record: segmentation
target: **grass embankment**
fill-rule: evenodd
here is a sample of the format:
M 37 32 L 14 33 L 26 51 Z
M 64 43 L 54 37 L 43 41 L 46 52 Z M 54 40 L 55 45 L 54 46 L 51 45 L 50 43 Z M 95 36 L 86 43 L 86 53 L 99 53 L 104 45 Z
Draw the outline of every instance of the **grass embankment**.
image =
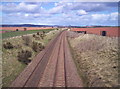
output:
M 17 58 L 18 52 L 20 52 L 22 50 L 30 50 L 28 51 L 32 52 L 32 56 L 30 58 L 31 60 L 35 58 L 34 57 L 40 52 L 36 52 L 30 47 L 32 46 L 26 46 L 24 43 L 24 39 L 23 41 L 22 37 L 16 37 L 18 38 L 8 39 L 3 39 L 3 44 L 6 42 L 10 42 L 14 45 L 18 45 L 22 46 L 19 48 L 7 49 L 3 48 L 3 54 L 2 56 L 3 60 L 3 64 L 2 62 L 3 66 L 3 71 L 2 69 L 3 73 L 3 77 L 2 75 L 3 81 L 3 87 L 8 87 L 11 83 L 23 70 L 27 65 L 18 61 Z M 45 35 L 44 39 L 36 39 L 32 36 L 34 35 L 29 35 L 32 41 L 39 42 L 43 44 L 44 46 L 47 45 L 47 44 L 55 35 L 59 33 L 60 32 L 56 30 L 56 31 L 54 30 L 52 31 L 48 30 L 51 32 L 45 33 L 46 37 Z
M 46 29 L 42 30 L 43 29 L 39 30 L 32 30 L 22 31 L 18 31 L 10 32 L 2 33 L 2 39 L 11 37 L 24 35 L 29 34 L 35 33 L 39 31 L 43 31 L 48 32 L 53 30 L 55 29 Z
M 119 50 L 118 49 L 118 37 L 107 37 L 101 36 L 90 34 L 81 34 L 77 37 L 74 38 L 74 36 L 77 34 L 73 33 L 69 33 L 72 34 L 76 34 L 70 37 L 69 36 L 69 40 L 71 47 L 71 48 L 75 62 L 77 66 L 78 71 L 80 75 L 83 79 L 85 86 L 94 87 L 109 87 L 118 86 L 118 61 L 120 58 L 118 58 L 118 54 L 120 54 Z

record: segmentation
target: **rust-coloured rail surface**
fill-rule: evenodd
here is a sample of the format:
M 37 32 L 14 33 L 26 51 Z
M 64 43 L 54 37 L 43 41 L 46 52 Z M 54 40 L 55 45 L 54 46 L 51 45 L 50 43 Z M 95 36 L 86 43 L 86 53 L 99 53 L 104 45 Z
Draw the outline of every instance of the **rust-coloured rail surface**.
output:
M 12 83 L 10 87 L 83 87 L 83 85 L 81 79 L 80 79 L 76 69 L 76 67 L 73 61 L 70 51 L 66 36 L 67 31 L 63 31 L 60 33 L 51 41 L 50 42 L 43 51 L 40 52 L 36 57 L 24 70 Z

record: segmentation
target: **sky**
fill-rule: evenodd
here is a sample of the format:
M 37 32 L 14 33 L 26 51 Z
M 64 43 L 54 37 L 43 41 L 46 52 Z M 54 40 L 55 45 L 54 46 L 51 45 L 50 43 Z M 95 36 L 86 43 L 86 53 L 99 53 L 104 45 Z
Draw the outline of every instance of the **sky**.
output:
M 2 17 L 2 21 L 0 24 L 28 24 L 45 25 L 57 25 L 70 26 L 68 25 L 75 26 L 91 26 L 91 25 L 116 26 L 118 25 L 118 3 L 116 2 L 65 2 L 61 1 L 55 2 L 26 2 L 20 1 L 22 2 L 1 2 L 0 5 L 0 10 L 1 8 L 0 15 L 1 19 Z

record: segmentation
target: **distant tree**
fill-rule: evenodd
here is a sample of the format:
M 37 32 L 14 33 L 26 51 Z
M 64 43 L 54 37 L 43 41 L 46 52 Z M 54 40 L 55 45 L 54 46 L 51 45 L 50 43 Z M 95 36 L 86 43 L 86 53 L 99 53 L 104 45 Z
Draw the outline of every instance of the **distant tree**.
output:
M 28 30 L 26 29 L 28 28 L 24 28 L 24 31 Z
M 17 28 L 16 31 L 19 31 Z

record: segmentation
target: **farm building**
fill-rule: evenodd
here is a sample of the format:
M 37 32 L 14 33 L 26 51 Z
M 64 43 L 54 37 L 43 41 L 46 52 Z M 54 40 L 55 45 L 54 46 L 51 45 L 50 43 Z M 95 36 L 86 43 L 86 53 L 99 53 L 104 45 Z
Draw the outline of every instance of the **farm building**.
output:
M 116 27 L 97 27 L 95 28 L 71 28 L 72 31 L 75 31 L 79 33 L 89 34 L 93 34 L 105 36 L 116 37 L 118 37 L 119 36 L 120 38 L 120 28 Z

